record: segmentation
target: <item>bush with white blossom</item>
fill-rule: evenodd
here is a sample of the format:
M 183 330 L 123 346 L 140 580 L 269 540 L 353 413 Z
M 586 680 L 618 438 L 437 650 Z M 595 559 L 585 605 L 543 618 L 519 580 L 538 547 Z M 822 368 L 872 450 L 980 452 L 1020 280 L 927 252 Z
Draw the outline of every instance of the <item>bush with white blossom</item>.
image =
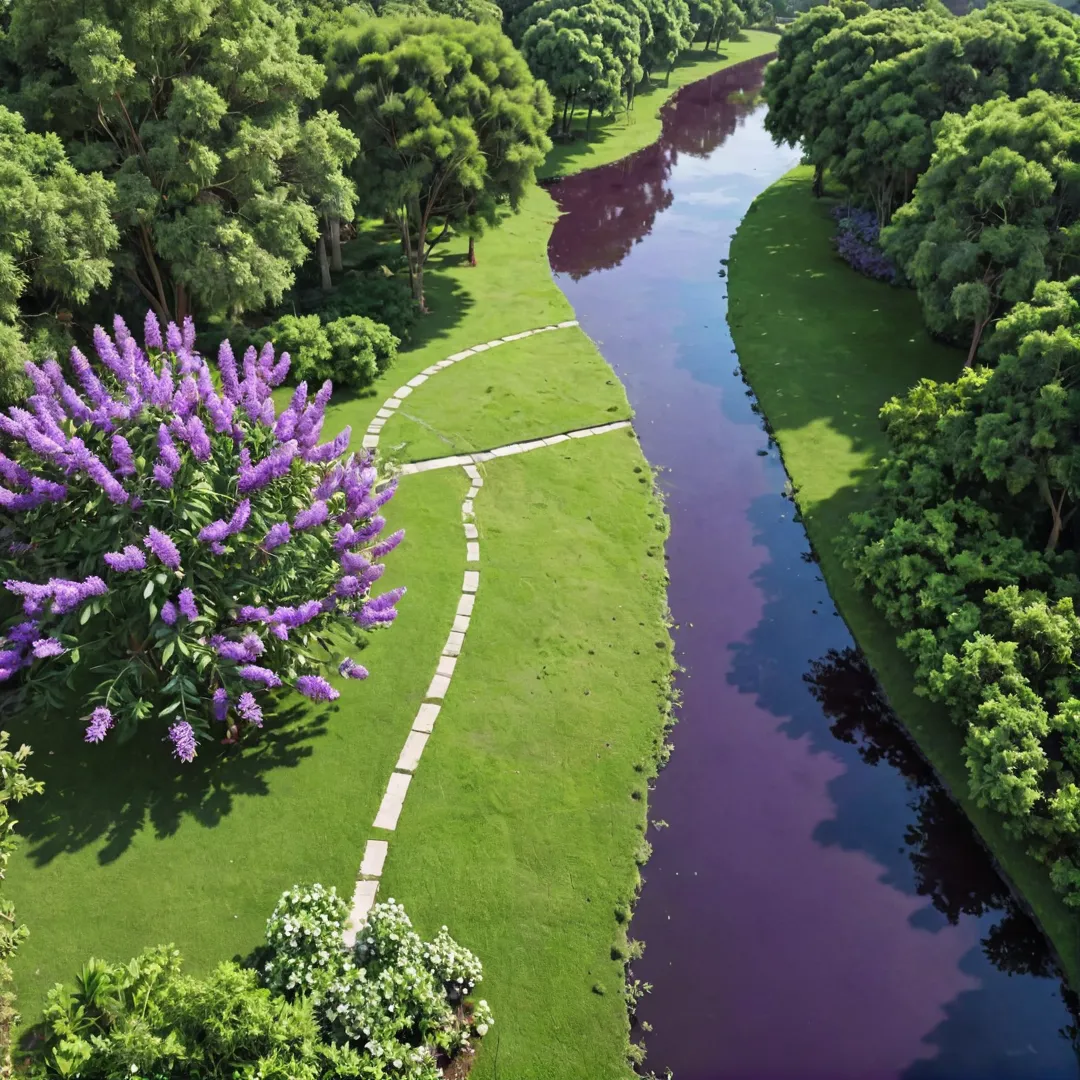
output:
M 293 888 L 283 893 L 267 923 L 266 938 L 271 954 L 262 971 L 263 982 L 272 990 L 289 994 L 299 991 L 309 992 L 325 981 L 322 974 L 338 970 L 342 962 L 342 929 L 348 913 L 347 905 L 334 888 L 317 884 Z

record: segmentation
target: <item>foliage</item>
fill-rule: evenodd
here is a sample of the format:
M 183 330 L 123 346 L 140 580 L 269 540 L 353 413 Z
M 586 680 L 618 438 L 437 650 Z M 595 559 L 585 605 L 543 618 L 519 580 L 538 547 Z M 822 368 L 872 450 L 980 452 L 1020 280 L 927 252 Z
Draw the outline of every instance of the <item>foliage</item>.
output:
M 90 959 L 70 989 L 59 985 L 51 991 L 45 1014 L 45 1043 L 29 1074 L 41 1078 L 83 1077 L 87 1080 L 130 1080 L 131 1075 L 178 1080 L 194 1076 L 250 1076 L 278 1080 L 311 1080 L 334 1077 L 362 1080 L 434 1080 L 443 1074 L 437 1066 L 471 1053 L 471 1038 L 485 1035 L 494 1021 L 487 1003 L 465 1000 L 483 976 L 479 960 L 450 937 L 445 926 L 431 943 L 418 937 L 400 903 L 376 904 L 368 915 L 354 949 L 343 944 L 346 907 L 333 890 L 316 884 L 295 887 L 284 894 L 267 924 L 270 958 L 262 968 L 263 988 L 255 971 L 224 962 L 203 980 L 182 975 L 180 954 L 172 945 L 150 949 L 124 966 Z
M 125 245 L 116 267 L 162 319 L 181 318 L 196 307 L 212 314 L 237 314 L 280 300 L 317 235 L 317 215 L 331 211 L 349 217 L 354 193 L 343 169 L 359 148 L 332 112 L 310 110 L 326 78 L 317 60 L 299 51 L 293 18 L 265 0 L 201 0 L 150 7 L 108 0 L 16 0 L 2 48 L 12 72 L 13 100 L 35 130 L 53 129 L 67 144 L 75 167 L 101 172 L 116 185 L 115 217 Z
M 467 225 L 471 218 L 494 223 L 503 204 L 515 211 L 551 144 L 545 134 L 551 118 L 551 99 L 545 86 L 533 78 L 521 56 L 497 27 L 444 18 L 378 20 L 345 18 L 333 39 L 327 62 L 331 72 L 331 100 L 340 105 L 364 150 L 356 164 L 367 211 L 392 218 L 400 231 L 415 298 L 424 311 L 423 273 L 438 221 Z
M 400 341 L 386 326 L 357 315 L 345 316 L 323 324 L 318 315 L 296 316 L 282 316 L 263 331 L 262 335 L 290 355 L 293 376 L 297 381 L 320 382 L 330 379 L 337 388 L 364 389 L 395 360 Z
M 279 416 L 270 393 L 288 375 L 287 357 L 275 362 L 273 345 L 249 349 L 238 366 L 227 341 L 220 346 L 216 376 L 195 348 L 195 326 L 170 324 L 164 339 L 154 315 L 147 313 L 144 353 L 119 317 L 114 341 L 99 327 L 94 334 L 97 364 L 72 349 L 73 386 L 55 360 L 27 367 L 35 388 L 28 411 L 12 408 L 0 426 L 12 443 L 11 457 L 1 456 L 7 549 L 2 560 L 6 590 L 22 599 L 22 614 L 9 620 L 0 661 L 0 679 L 28 669 L 23 691 L 40 706 L 58 706 L 75 690 L 94 706 L 85 740 L 98 743 L 115 724 L 125 738 L 144 720 L 165 724 L 176 755 L 189 762 L 215 722 L 228 722 L 229 738 L 264 721 L 254 693 L 288 684 L 315 701 L 333 700 L 339 694 L 319 673 L 335 644 L 330 628 L 341 625 L 363 630 L 391 622 L 400 589 L 370 599 L 369 590 L 383 570 L 374 560 L 395 547 L 402 534 L 375 543 L 386 522 L 377 511 L 393 495 L 393 484 L 378 492 L 370 455 L 346 457 L 350 431 L 317 446 L 332 385 L 327 381 L 310 402 L 303 382 Z M 365 671 L 346 658 L 341 673 L 363 678 Z M 76 506 L 81 529 L 66 527 Z
M 55 310 L 61 302 L 86 303 L 93 289 L 107 285 L 111 277 L 111 254 L 119 238 L 110 212 L 116 189 L 98 173 L 83 176 L 71 166 L 57 135 L 28 133 L 20 115 L 0 106 L 0 282 L 0 405 L 22 399 L 28 385 L 23 375 L 23 365 L 30 357 L 20 304 L 28 290 L 35 294 L 35 307 Z
M 865 276 L 895 284 L 897 276 L 895 267 L 880 248 L 878 222 L 874 213 L 849 206 L 840 206 L 833 209 L 837 224 L 837 234 L 835 240 L 837 253 L 854 269 Z
M 973 362 L 985 329 L 1007 306 L 1030 298 L 1037 281 L 1068 274 L 1075 261 L 1080 205 L 1080 105 L 1039 90 L 1015 102 L 1000 98 L 972 108 L 966 115 L 944 115 L 936 130 L 936 148 L 930 166 L 917 183 L 911 202 L 899 209 L 882 236 L 883 247 L 915 284 L 928 326 L 937 333 L 969 339 L 968 364 Z

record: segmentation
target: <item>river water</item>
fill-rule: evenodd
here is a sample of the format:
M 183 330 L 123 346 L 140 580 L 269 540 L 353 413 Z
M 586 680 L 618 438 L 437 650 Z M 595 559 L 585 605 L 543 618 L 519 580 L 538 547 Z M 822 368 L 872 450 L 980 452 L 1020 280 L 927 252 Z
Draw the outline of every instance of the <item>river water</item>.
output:
M 964 818 L 937 784 L 888 710 L 827 593 L 785 490 L 786 474 L 741 377 L 726 320 L 726 279 L 721 275 L 731 236 L 754 196 L 797 163 L 797 154 L 774 146 L 763 128 L 764 106 L 754 102 L 764 64 L 752 61 L 685 89 L 665 112 L 662 139 L 628 160 L 562 181 L 550 189 L 564 211 L 549 242 L 552 269 L 578 317 L 626 385 L 644 452 L 661 474 L 673 526 L 668 551 L 681 703 L 672 756 L 650 800 L 652 856 L 631 931 L 649 947 L 633 974 L 654 987 L 638 1008 L 651 1070 L 673 1069 L 676 1080 L 860 1080 L 1080 1076 L 1070 1015 L 1043 938 L 1011 900 Z

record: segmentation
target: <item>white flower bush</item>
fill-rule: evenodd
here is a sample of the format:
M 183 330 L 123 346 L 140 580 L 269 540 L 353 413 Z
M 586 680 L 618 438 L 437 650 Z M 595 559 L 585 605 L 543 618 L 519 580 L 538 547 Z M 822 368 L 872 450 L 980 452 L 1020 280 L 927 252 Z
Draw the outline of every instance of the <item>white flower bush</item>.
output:
M 472 1002 L 465 1000 L 482 978 L 482 965 L 473 953 L 455 942 L 444 925 L 434 940 L 426 943 L 413 928 L 403 906 L 392 899 L 373 907 L 351 950 L 342 943 L 347 907 L 334 889 L 313 885 L 294 888 L 284 893 L 266 927 L 271 956 L 262 969 L 265 984 L 289 995 L 303 994 L 309 997 L 322 1030 L 330 1043 L 356 1051 L 365 1064 L 360 1076 L 367 1080 L 437 1080 L 442 1074 L 440 1065 L 472 1051 L 472 1038 L 486 1035 L 494 1021 L 487 1001 Z

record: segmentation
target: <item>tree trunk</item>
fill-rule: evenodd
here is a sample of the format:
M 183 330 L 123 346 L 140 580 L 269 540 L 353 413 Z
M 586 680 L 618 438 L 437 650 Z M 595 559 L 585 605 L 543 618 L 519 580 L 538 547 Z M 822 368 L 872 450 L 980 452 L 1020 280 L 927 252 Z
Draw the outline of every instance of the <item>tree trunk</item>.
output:
M 564 103 L 564 108 L 561 120 L 561 125 L 560 129 L 562 134 L 566 134 L 568 129 L 567 126 L 567 116 L 570 104 L 570 94 L 568 91 Z
M 189 298 L 184 285 L 178 282 L 175 286 L 175 318 L 177 323 L 181 324 L 186 316 L 190 314 Z
M 1063 489 L 1059 498 L 1056 503 L 1050 490 L 1049 483 L 1045 475 L 1039 477 L 1037 486 L 1041 496 L 1049 508 L 1052 516 L 1052 528 L 1045 549 L 1047 553 L 1055 551 L 1059 543 L 1065 520 L 1062 516 L 1062 511 L 1067 492 Z
M 812 193 L 816 198 L 820 198 L 823 194 L 823 166 L 820 164 L 816 164 L 814 174 L 812 188 Z
M 331 243 L 331 267 L 333 271 L 340 272 L 343 270 L 341 241 L 341 225 L 340 218 L 336 216 L 332 216 L 329 220 L 329 228 Z
M 317 248 L 321 279 L 321 286 L 324 291 L 329 291 L 333 285 L 330 271 L 330 267 L 324 235 L 320 233 L 317 244 Z
M 977 351 L 985 328 L 989 321 L 989 317 L 981 322 L 976 324 L 965 363 L 963 368 L 968 369 L 972 367 L 977 354 Z
M 587 120 L 585 130 L 586 136 L 589 133 L 591 124 L 591 116 L 593 115 L 594 107 L 593 103 L 590 102 L 587 116 Z
M 469 238 L 468 253 L 468 261 L 470 266 L 475 267 L 477 264 L 475 249 L 475 239 L 471 235 Z
M 665 87 L 669 86 L 670 82 L 670 78 L 677 59 L 678 53 L 672 55 L 672 57 L 667 69 L 665 77 Z

